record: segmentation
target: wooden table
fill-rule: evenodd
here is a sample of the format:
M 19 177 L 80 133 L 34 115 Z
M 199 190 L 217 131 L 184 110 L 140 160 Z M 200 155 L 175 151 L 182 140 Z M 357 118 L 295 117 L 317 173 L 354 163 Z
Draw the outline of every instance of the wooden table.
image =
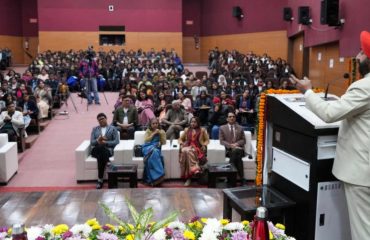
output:
M 117 188 L 118 186 L 118 180 L 128 178 L 129 182 L 130 188 L 137 188 L 137 169 L 138 165 L 136 164 L 125 164 L 123 165 L 115 165 L 107 170 L 108 178 L 108 188 Z
M 228 187 L 236 187 L 237 177 L 237 170 L 234 165 L 226 163 L 221 163 L 223 164 L 208 164 L 208 171 L 209 169 L 208 178 L 208 187 L 211 188 L 216 188 L 216 182 L 218 178 L 222 177 L 226 177 L 227 179 L 227 183 Z

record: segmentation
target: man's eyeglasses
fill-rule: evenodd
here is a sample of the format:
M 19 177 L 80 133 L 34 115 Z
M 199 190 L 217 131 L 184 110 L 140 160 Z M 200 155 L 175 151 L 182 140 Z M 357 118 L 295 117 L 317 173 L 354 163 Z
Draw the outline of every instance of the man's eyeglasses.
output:
M 228 116 L 228 118 L 235 118 L 235 116 Z
M 102 121 L 106 119 L 107 118 L 101 117 L 103 118 L 99 118 L 98 121 Z

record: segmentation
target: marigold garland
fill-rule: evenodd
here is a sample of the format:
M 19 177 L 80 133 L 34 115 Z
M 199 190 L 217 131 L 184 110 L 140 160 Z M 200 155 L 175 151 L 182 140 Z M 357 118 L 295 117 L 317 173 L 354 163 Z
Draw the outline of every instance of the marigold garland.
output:
M 265 92 L 261 93 L 258 104 L 257 131 L 257 144 L 256 148 L 257 152 L 256 161 L 257 166 L 256 171 L 256 175 L 255 184 L 260 187 L 263 183 L 263 167 L 264 159 L 265 141 L 266 123 L 265 125 L 266 119 L 266 105 L 267 101 L 266 94 L 296 94 L 301 92 L 298 90 L 290 90 L 274 89 L 270 89 Z M 323 92 L 323 89 L 316 88 L 312 90 L 316 93 Z

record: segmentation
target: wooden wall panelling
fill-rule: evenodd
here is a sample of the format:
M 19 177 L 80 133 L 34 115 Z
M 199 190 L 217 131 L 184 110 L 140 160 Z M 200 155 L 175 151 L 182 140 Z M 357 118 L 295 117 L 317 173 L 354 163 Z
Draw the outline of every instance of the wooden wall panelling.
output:
M 23 53 L 23 59 L 24 59 L 23 63 L 26 64 L 30 64 L 35 57 L 37 56 L 38 50 L 39 41 L 38 37 L 23 37 L 23 47 L 26 40 L 28 40 L 29 46 L 29 48 L 27 52 L 31 55 L 26 54 L 25 50 Z
M 125 32 L 126 44 L 122 46 L 99 46 L 99 32 L 61 32 L 41 31 L 39 34 L 39 41 L 40 51 L 53 50 L 64 50 L 75 49 L 73 50 L 86 49 L 89 45 L 93 45 L 95 49 L 100 49 L 106 51 L 112 50 L 119 51 L 120 49 L 133 50 L 137 50 L 141 48 L 146 51 L 152 48 L 158 51 L 165 47 L 168 51 L 173 47 L 180 57 L 182 56 L 182 33 L 176 32 L 172 33 L 168 32 Z M 104 32 L 104 34 L 120 34 L 123 32 Z
M 202 42 L 200 42 L 200 48 L 196 49 L 195 46 L 195 44 L 194 37 L 183 37 L 183 62 L 186 63 L 200 63 L 201 61 L 201 56 L 200 58 L 201 52 Z
M 293 50 L 291 62 L 290 63 L 294 70 L 297 76 L 297 77 L 302 78 L 303 70 L 303 56 L 304 50 L 303 52 L 304 44 L 304 36 L 305 35 L 301 34 L 300 35 L 293 37 L 293 42 L 292 40 L 293 47 L 292 51 Z
M 230 50 L 235 49 L 244 53 L 251 51 L 255 53 L 260 55 L 266 53 L 274 59 L 280 57 L 287 60 L 288 41 L 286 35 L 286 31 L 273 31 L 271 32 L 261 32 L 257 33 L 237 34 L 229 35 L 211 36 L 201 37 L 201 62 L 206 63 L 208 62 L 208 51 L 216 46 L 218 46 L 220 50 Z
M 0 48 L 3 48 L 8 47 L 12 52 L 12 63 L 15 64 L 23 64 L 24 60 L 23 51 L 23 37 L 11 36 L 1 35 L 0 38 Z
M 338 42 L 334 42 L 336 43 L 331 43 L 314 47 L 311 48 L 310 61 L 310 79 L 312 80 L 315 87 L 319 87 L 325 89 L 328 83 L 330 83 L 329 92 L 330 93 L 340 96 L 347 90 L 348 86 L 348 80 L 343 80 L 343 74 L 349 71 L 349 58 L 344 58 L 340 59 L 339 52 L 339 46 Z M 318 58 L 319 53 L 321 53 L 321 62 Z M 331 69 L 330 65 L 332 59 L 333 66 Z

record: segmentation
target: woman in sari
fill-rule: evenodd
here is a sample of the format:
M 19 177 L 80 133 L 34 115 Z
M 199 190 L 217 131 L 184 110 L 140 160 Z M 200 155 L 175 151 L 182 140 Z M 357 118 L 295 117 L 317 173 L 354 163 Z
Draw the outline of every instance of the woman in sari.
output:
M 186 179 L 184 186 L 189 186 L 191 183 L 191 176 L 201 173 L 201 166 L 205 164 L 207 160 L 206 157 L 206 147 L 209 142 L 209 138 L 208 134 L 206 130 L 200 127 L 200 120 L 196 117 L 192 117 L 190 123 L 190 127 L 185 129 L 179 140 L 180 148 L 180 158 L 181 178 Z
M 161 145 L 166 144 L 166 134 L 163 130 L 159 129 L 159 122 L 157 118 L 152 118 L 149 122 L 148 128 L 146 131 L 144 138 L 145 143 L 142 146 L 142 151 L 144 158 L 144 164 L 143 181 L 153 186 L 160 184 L 164 177 L 165 173 L 163 159 L 161 155 Z

